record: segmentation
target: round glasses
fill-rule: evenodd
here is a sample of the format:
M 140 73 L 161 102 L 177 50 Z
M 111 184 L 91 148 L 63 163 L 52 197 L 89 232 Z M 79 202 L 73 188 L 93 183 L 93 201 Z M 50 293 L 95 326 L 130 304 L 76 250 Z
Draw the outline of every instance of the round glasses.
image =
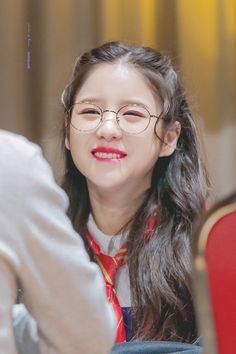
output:
M 150 114 L 146 107 L 138 104 L 129 104 L 122 107 L 116 112 L 112 110 L 103 110 L 95 104 L 88 102 L 79 102 L 81 103 L 76 103 L 70 108 L 69 113 L 70 119 L 70 123 L 72 127 L 81 132 L 87 133 L 91 132 L 95 130 L 105 121 L 104 117 L 104 113 L 109 112 L 113 112 L 116 116 L 116 121 L 119 126 L 121 130 L 128 134 L 139 134 L 146 130 L 149 125 L 151 118 L 160 118 L 161 114 L 158 116 Z

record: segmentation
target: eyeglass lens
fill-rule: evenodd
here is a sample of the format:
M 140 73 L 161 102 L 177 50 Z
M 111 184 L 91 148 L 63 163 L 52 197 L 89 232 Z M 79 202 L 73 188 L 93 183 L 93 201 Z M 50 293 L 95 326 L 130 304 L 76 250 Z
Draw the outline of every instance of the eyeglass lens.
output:
M 128 133 L 133 134 L 138 134 L 146 129 L 149 123 L 150 119 L 150 115 L 147 109 L 140 105 L 126 105 L 118 110 L 117 115 L 117 122 L 122 130 Z M 81 103 L 77 103 L 72 106 L 71 113 L 71 125 L 76 129 L 80 131 L 87 132 L 95 130 L 99 126 L 103 119 L 103 113 L 101 109 L 97 105 L 89 103 L 83 102 Z

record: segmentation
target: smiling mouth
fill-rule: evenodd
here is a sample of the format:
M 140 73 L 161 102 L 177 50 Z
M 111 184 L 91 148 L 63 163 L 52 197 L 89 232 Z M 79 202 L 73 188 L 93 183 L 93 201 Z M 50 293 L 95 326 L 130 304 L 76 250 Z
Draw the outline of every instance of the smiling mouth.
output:
M 92 154 L 94 155 L 94 156 L 99 158 L 108 159 L 119 159 L 123 157 L 125 157 L 120 155 L 121 154 L 112 153 L 96 152 Z
M 118 161 L 126 157 L 128 155 L 122 151 L 115 149 L 100 148 L 98 149 L 93 149 L 91 152 L 93 156 L 96 160 L 111 161 Z

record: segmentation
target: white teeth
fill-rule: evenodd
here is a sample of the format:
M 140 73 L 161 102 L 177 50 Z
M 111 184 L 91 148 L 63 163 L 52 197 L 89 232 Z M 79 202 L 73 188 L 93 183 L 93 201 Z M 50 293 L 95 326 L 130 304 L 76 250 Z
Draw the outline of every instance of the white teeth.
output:
M 121 158 L 121 155 L 120 154 L 112 153 L 99 152 L 95 152 L 94 155 L 95 156 L 99 158 L 112 158 L 117 159 Z

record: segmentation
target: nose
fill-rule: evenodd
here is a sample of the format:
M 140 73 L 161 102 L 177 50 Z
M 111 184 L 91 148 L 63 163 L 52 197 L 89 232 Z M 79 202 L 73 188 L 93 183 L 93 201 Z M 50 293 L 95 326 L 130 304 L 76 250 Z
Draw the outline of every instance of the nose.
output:
M 103 112 L 103 117 L 102 121 L 100 125 L 96 131 L 96 134 L 98 138 L 108 140 L 106 141 L 116 140 L 120 139 L 122 136 L 122 132 L 117 122 L 116 117 L 116 112 L 111 110 L 107 110 Z

